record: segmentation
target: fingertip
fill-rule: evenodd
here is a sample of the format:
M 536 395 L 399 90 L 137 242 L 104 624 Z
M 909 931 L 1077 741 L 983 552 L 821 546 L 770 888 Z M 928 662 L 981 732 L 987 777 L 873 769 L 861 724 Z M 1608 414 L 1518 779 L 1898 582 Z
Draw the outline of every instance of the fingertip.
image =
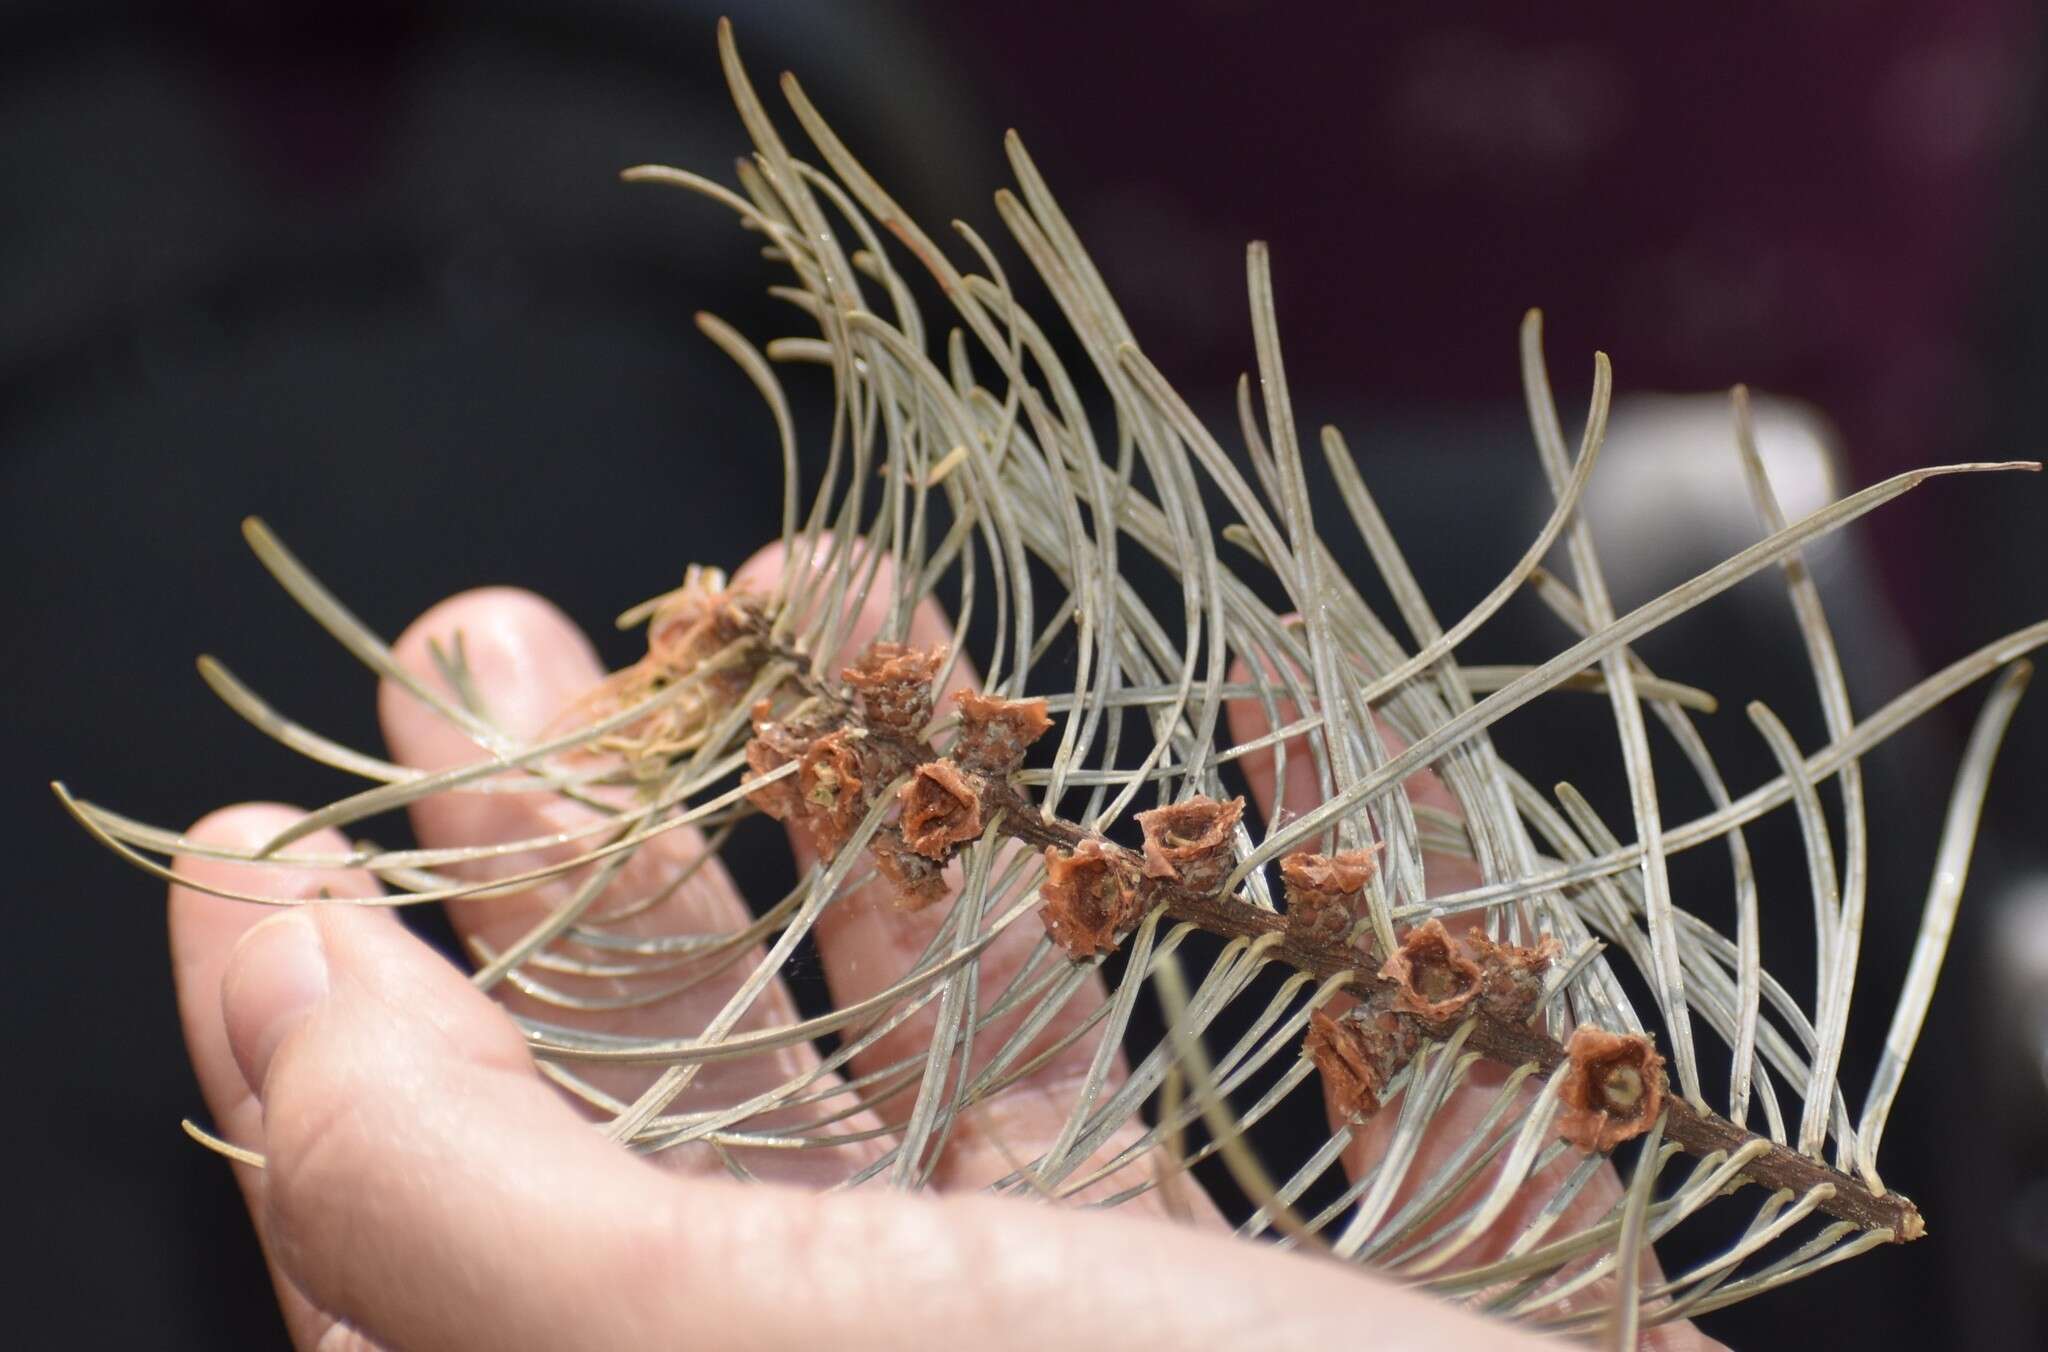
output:
M 786 569 L 788 552 L 783 540 L 776 540 L 755 551 L 734 572 L 731 580 L 734 588 L 762 593 L 770 592 L 777 586 Z M 830 536 L 821 539 L 821 547 L 829 542 Z
M 836 655 L 838 663 L 850 663 L 880 637 L 888 621 L 896 581 L 893 560 L 885 557 L 878 563 L 863 602 Z M 733 573 L 732 587 L 765 595 L 775 592 L 791 565 L 789 552 L 781 540 L 759 549 Z M 919 649 L 952 641 L 953 623 L 936 599 L 925 596 L 913 607 L 906 643 Z M 817 537 L 811 555 L 813 571 L 833 566 L 833 535 L 825 531 Z M 839 563 L 858 577 L 866 567 L 866 541 L 855 540 Z M 941 696 L 976 683 L 972 666 L 964 661 L 958 663 Z
M 836 560 L 834 534 L 821 531 L 812 543 L 808 564 L 792 558 L 788 546 L 779 539 L 756 551 L 733 573 L 732 588 L 767 596 L 779 590 L 793 567 L 820 574 L 836 566 L 857 577 L 865 570 L 867 542 L 856 538 Z M 894 574 L 892 559 L 881 559 L 860 609 L 835 659 L 845 663 L 874 642 L 887 621 L 888 597 L 893 587 Z
M 295 805 L 268 801 L 250 801 L 218 808 L 193 823 L 184 834 L 184 838 L 197 844 L 238 849 L 252 849 L 264 843 L 268 838 L 305 815 L 304 809 Z M 222 861 L 200 860 L 202 865 L 211 866 Z
M 1276 752 L 1270 747 L 1239 758 L 1238 764 L 1256 811 L 1270 822 L 1273 816 L 1276 796 Z M 1252 698 L 1226 700 L 1224 710 L 1228 734 L 1234 743 L 1240 744 L 1268 734 L 1273 726 L 1259 700 Z M 1225 677 L 1228 684 L 1239 685 L 1251 682 L 1250 664 L 1240 656 L 1232 658 Z M 1290 771 L 1295 760 L 1306 758 L 1308 751 L 1305 739 L 1297 738 L 1289 741 Z M 1287 706 L 1281 705 L 1283 720 Z
M 225 971 L 248 933 L 281 914 L 276 909 L 214 896 L 193 887 L 173 886 L 167 902 L 177 996 L 189 1054 L 215 1130 L 236 1143 L 260 1150 L 264 1144 L 261 1109 L 231 1044 L 224 1012 Z M 215 810 L 192 825 L 184 836 L 195 844 L 253 851 L 302 815 L 300 809 L 283 803 L 251 802 Z M 249 866 L 189 853 L 174 860 L 173 870 L 198 882 L 278 895 L 307 895 L 295 882 L 302 874 L 284 865 Z M 268 1265 L 279 1302 L 296 1346 L 313 1347 L 330 1334 L 334 1321 L 311 1305 L 273 1258 Z M 270 1238 L 264 1231 L 264 1171 L 237 1164 L 234 1169 L 269 1259 Z M 295 852 L 338 852 L 347 844 L 338 833 L 326 830 L 294 846 Z M 352 890 L 375 890 L 366 874 L 330 874 L 328 884 Z
M 1257 810 L 1271 822 L 1277 796 L 1286 812 L 1298 815 L 1314 808 L 1321 796 L 1309 740 L 1306 734 L 1287 738 L 1288 779 L 1283 796 L 1275 791 L 1276 750 L 1269 747 L 1241 757 L 1238 762 Z M 1239 744 L 1267 735 L 1275 726 L 1259 698 L 1247 697 L 1225 701 L 1225 718 L 1231 739 Z M 1462 817 L 1462 806 L 1433 769 L 1424 768 L 1406 776 L 1402 784 L 1411 802 Z M 1374 725 L 1390 755 L 1399 755 L 1409 744 L 1385 717 L 1374 713 Z M 1273 688 L 1274 707 L 1281 725 L 1300 718 L 1298 705 L 1284 697 L 1276 680 Z M 1233 656 L 1225 679 L 1233 685 L 1251 682 L 1253 670 L 1244 656 Z M 1447 881 L 1431 891 L 1455 890 L 1465 885 L 1461 861 L 1452 861 L 1444 870 Z M 1266 666 L 1267 677 L 1273 679 L 1273 668 Z
M 588 637 L 572 619 L 545 598 L 524 589 L 494 585 L 463 592 L 433 606 L 410 625 L 392 647 L 397 662 L 431 689 L 457 696 L 434 652 L 438 648 L 445 659 L 459 656 L 486 717 L 513 736 L 533 737 L 603 676 L 603 667 Z M 412 765 L 437 767 L 474 758 L 477 749 L 470 739 L 397 683 L 386 680 L 379 689 L 379 718 L 395 755 Z
M 223 990 L 228 967 L 241 941 L 265 920 L 280 914 L 275 908 L 213 895 L 204 886 L 295 901 L 317 895 L 368 896 L 379 891 L 375 880 L 361 870 L 310 869 L 279 860 L 252 863 L 189 852 L 172 861 L 173 872 L 199 886 L 172 885 L 167 900 L 167 919 L 179 1016 L 192 1066 L 210 1111 L 221 1129 L 246 1136 L 256 1124 L 243 1110 L 249 1099 L 248 1081 L 229 1034 L 223 1008 Z M 184 835 L 194 846 L 253 852 L 303 815 L 296 806 L 254 801 L 218 810 L 197 821 Z M 340 855 L 348 843 L 337 831 L 325 830 L 294 844 L 289 853 Z
M 380 888 L 362 870 L 312 869 L 280 858 L 254 863 L 195 853 L 177 856 L 171 863 L 173 873 L 197 886 L 175 884 L 169 889 L 168 905 L 174 958 L 182 965 L 188 960 L 208 956 L 224 961 L 226 950 L 246 931 L 272 912 L 262 905 L 214 895 L 203 889 L 209 887 L 290 901 L 310 898 L 325 890 L 328 896 L 374 896 Z M 183 835 L 193 845 L 243 852 L 254 852 L 305 815 L 299 807 L 276 802 L 249 802 L 221 808 L 199 819 Z M 286 855 L 343 855 L 350 849 L 347 838 L 329 828 L 292 844 Z

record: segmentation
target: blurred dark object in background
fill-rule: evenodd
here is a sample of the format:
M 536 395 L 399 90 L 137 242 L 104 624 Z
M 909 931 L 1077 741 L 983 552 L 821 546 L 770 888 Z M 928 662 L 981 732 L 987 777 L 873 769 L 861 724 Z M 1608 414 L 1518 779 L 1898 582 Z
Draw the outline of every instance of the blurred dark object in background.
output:
M 39 781 L 58 774 L 126 813 L 175 824 L 237 797 L 326 798 L 335 782 L 258 739 L 191 680 L 190 655 L 217 650 L 255 689 L 340 740 L 375 746 L 370 684 L 277 594 L 240 546 L 235 520 L 259 512 L 376 628 L 393 633 L 439 596 L 488 581 L 529 585 L 593 622 L 677 579 L 689 560 L 731 564 L 775 531 L 780 469 L 751 388 L 690 326 L 701 307 L 760 337 L 801 327 L 761 291 L 769 272 L 715 207 L 613 178 L 623 165 L 656 159 L 720 175 L 744 143 L 716 71 L 709 6 L 652 0 L 472 5 L 73 2 L 0 9 L 0 437 L 13 609 L 6 652 L 17 923 L 5 995 L 17 1084 L 18 1233 L 44 1262 L 22 1274 L 33 1344 L 247 1347 L 282 1337 L 228 1172 L 175 1131 L 197 1102 L 176 1035 L 155 889 L 63 824 Z M 792 66 L 861 156 L 921 218 L 967 217 L 993 238 L 1001 126 L 1019 127 L 1160 366 L 1220 413 L 1251 354 L 1241 279 L 1245 239 L 1273 242 L 1289 362 L 1304 420 L 1342 423 L 1424 579 L 1451 611 L 1477 597 L 1523 545 L 1545 498 L 1520 417 L 1513 328 L 1525 305 L 1545 307 L 1561 402 L 1579 402 L 1591 349 L 1613 353 L 1623 393 L 1720 391 L 1740 379 L 1826 415 L 1815 441 L 1841 488 L 1924 463 L 2041 453 L 2048 279 L 2033 243 L 2048 223 L 2048 136 L 2038 95 L 2041 32 L 2020 3 L 1747 8 L 1695 25 L 1641 7 L 1398 9 L 1211 4 L 737 7 L 741 44 L 759 78 Z M 1924 1202 L 1932 1233 L 1710 1321 L 1735 1346 L 2039 1346 L 2048 1341 L 2048 1097 L 2038 1013 L 2048 968 L 2021 962 L 2048 873 L 2035 780 L 2048 762 L 2048 716 L 2024 710 L 1999 773 L 1951 967 L 1887 1142 L 1886 1180 Z M 2048 608 L 2039 483 L 1965 479 L 1930 488 L 1872 518 L 1824 572 L 1861 705 Z M 1869 763 L 1879 874 L 1845 1078 L 1867 1079 L 1917 912 L 1967 702 Z M 1659 669 L 1740 703 L 1767 697 L 1808 746 L 1820 733 L 1781 594 L 1763 580 L 1650 646 Z M 1520 611 L 1483 634 L 1479 660 L 1520 661 L 1559 635 Z M 1725 717 L 1710 730 L 1737 786 L 1768 775 L 1763 749 Z M 1575 728 L 1513 725 L 1502 738 L 1537 762 L 1574 749 Z M 1638 402 L 1643 457 L 1675 445 L 1671 409 Z M 1572 774 L 1601 803 L 1620 782 L 1578 746 Z M 1981 1136 L 1955 1134 L 1956 1103 L 1991 1111 Z M 1767 867 L 1797 869 L 1797 835 L 1780 836 Z

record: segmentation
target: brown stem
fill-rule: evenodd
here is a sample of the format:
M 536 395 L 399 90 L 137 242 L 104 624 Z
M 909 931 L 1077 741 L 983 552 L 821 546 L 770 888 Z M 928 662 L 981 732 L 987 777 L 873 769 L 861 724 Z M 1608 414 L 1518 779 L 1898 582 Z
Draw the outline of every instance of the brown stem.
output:
M 1284 917 L 1230 897 L 1194 892 L 1163 880 L 1147 879 L 1140 888 L 1148 907 L 1164 902 L 1168 915 L 1221 937 L 1255 939 L 1276 932 L 1279 936 L 1277 958 L 1321 981 L 1345 969 L 1355 972 L 1351 988 L 1363 997 L 1392 990 L 1394 984 L 1358 967 L 1361 955 L 1353 948 L 1287 932 Z M 1922 1237 L 1925 1225 L 1915 1203 L 1898 1192 L 1872 1193 L 1860 1180 L 1785 1146 L 1774 1143 L 1741 1170 L 1743 1178 L 1774 1191 L 1786 1187 L 1798 1197 L 1823 1184 L 1834 1191 L 1818 1205 L 1821 1211 L 1867 1229 L 1890 1228 L 1896 1243 Z M 1467 1045 L 1494 1061 L 1509 1065 L 1534 1064 L 1543 1071 L 1553 1070 L 1566 1059 L 1564 1046 L 1544 1033 L 1481 1013 Z M 1731 1153 L 1760 1138 L 1713 1112 L 1703 1112 L 1675 1094 L 1669 1098 L 1665 1137 L 1696 1157 L 1718 1152 Z M 1013 784 L 992 785 L 988 800 L 1002 809 L 1001 831 L 1028 844 L 1070 849 L 1089 833 L 1071 823 L 1042 817 L 1035 804 Z M 1141 860 L 1135 851 L 1124 851 L 1134 870 Z
M 1254 939 L 1277 933 L 1277 959 L 1321 981 L 1347 969 L 1354 973 L 1351 988 L 1363 998 L 1392 991 L 1394 984 L 1360 967 L 1361 953 L 1346 944 L 1289 931 L 1283 916 L 1226 895 L 1197 891 L 1165 879 L 1143 878 L 1139 891 L 1147 909 L 1164 903 L 1168 915 L 1219 937 Z M 1889 1229 L 1897 1244 L 1921 1238 L 1926 1229 L 1915 1203 L 1898 1192 L 1873 1193 L 1861 1180 L 1778 1143 L 1768 1143 L 1766 1150 L 1741 1168 L 1742 1178 L 1771 1190 L 1790 1189 L 1796 1198 L 1824 1185 L 1833 1191 L 1817 1204 L 1822 1212 L 1867 1229 Z M 993 780 L 983 794 L 984 816 L 997 818 L 1001 834 L 1032 846 L 1071 850 L 1092 834 L 1078 825 L 1044 815 L 1035 801 L 1008 780 Z M 1491 1060 L 1511 1067 L 1531 1063 L 1546 1073 L 1566 1060 L 1565 1047 L 1542 1031 L 1481 1013 L 1466 1045 Z M 1695 1157 L 1734 1152 L 1761 1138 L 1716 1113 L 1701 1110 L 1677 1095 L 1670 1095 L 1664 1137 Z M 931 757 L 931 748 L 869 726 L 866 735 L 894 743 L 909 765 Z M 858 722 L 859 714 L 838 693 L 807 678 L 797 680 L 807 693 L 830 702 Z M 1138 852 L 1103 842 L 1126 857 L 1132 877 L 1141 877 L 1143 861 Z M 783 653 L 800 671 L 809 664 L 800 654 Z M 1435 1030 L 1441 1038 L 1454 1024 Z

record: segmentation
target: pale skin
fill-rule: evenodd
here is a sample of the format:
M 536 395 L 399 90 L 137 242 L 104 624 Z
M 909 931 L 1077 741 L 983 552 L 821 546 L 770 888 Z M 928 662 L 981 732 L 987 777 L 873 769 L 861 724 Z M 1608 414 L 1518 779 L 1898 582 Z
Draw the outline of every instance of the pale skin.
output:
M 586 1112 L 541 1077 L 506 1011 L 382 909 L 331 902 L 277 911 L 173 887 L 168 912 L 180 1012 L 191 1056 L 216 1130 L 267 1157 L 267 1169 L 235 1165 L 294 1344 L 306 1348 L 992 1348 L 1507 1348 L 1543 1342 L 1349 1267 L 1233 1240 L 1206 1201 L 1183 1188 L 1110 1211 L 1056 1208 L 975 1191 L 1050 1145 L 1093 1039 L 1050 1061 L 1031 1081 L 960 1123 L 926 1193 L 819 1190 L 884 1147 L 858 1143 L 828 1152 L 749 1152 L 745 1163 L 770 1182 L 738 1184 L 705 1152 L 635 1156 L 601 1138 Z M 533 735 L 603 676 L 586 638 L 559 612 L 530 594 L 492 588 L 447 600 L 416 622 L 394 648 L 407 667 L 437 684 L 427 645 L 459 632 L 485 708 L 508 732 Z M 831 907 L 815 938 L 835 999 L 851 1001 L 891 983 L 918 954 L 943 908 L 911 917 L 870 893 Z M 573 823 L 578 808 L 500 795 L 438 799 L 415 810 L 415 831 L 428 847 L 522 838 Z M 473 761 L 478 750 L 408 694 L 387 684 L 378 704 L 392 758 L 427 769 Z M 301 898 L 375 895 L 371 878 L 186 858 L 181 874 L 253 893 Z M 689 1033 L 721 1006 L 745 971 L 635 1012 L 546 1013 L 550 1019 L 605 1031 Z M 714 862 L 632 924 L 648 932 L 730 926 L 748 911 Z M 520 935 L 564 895 L 546 888 L 452 908 L 457 931 L 499 946 Z M 739 1101 L 807 1063 L 794 1053 L 784 1064 L 714 1063 L 676 1109 Z M 278 805 L 244 804 L 209 815 L 191 833 L 210 842 L 260 843 L 296 814 Z M 650 895 L 699 845 L 672 834 L 618 885 L 624 897 Z M 1033 937 L 1024 933 L 990 951 L 982 989 L 998 989 Z M 913 1022 L 852 1069 L 888 1064 L 919 1043 Z M 591 1075 L 601 1090 L 631 1100 L 647 1076 L 618 1070 Z M 750 1020 L 755 1027 L 790 1018 L 788 992 L 773 987 Z M 914 622 L 913 642 L 944 637 L 945 619 L 927 603 Z M 1660 1348 L 1713 1346 L 1685 1326 L 1655 1332 Z M 766 550 L 740 576 L 771 581 L 781 560 Z M 1233 710 L 1233 732 L 1251 737 L 1264 729 L 1257 710 Z M 907 1103 L 848 1124 L 885 1131 Z M 294 848 L 327 852 L 347 844 L 332 833 Z M 1271 773 L 1252 787 L 1269 807 Z M 1587 1203 L 1606 1209 L 1612 1180 Z

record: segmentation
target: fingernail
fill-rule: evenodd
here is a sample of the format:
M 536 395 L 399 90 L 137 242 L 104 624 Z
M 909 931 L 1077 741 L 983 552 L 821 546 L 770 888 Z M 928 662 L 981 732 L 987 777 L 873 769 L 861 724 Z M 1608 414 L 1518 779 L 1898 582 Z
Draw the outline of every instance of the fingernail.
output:
M 327 994 L 329 987 L 327 963 L 317 928 L 309 914 L 294 910 L 260 923 L 243 936 L 230 959 L 222 983 L 223 1015 L 231 1047 L 250 1091 L 260 1097 L 272 1058 L 286 1037 L 299 1026 Z

